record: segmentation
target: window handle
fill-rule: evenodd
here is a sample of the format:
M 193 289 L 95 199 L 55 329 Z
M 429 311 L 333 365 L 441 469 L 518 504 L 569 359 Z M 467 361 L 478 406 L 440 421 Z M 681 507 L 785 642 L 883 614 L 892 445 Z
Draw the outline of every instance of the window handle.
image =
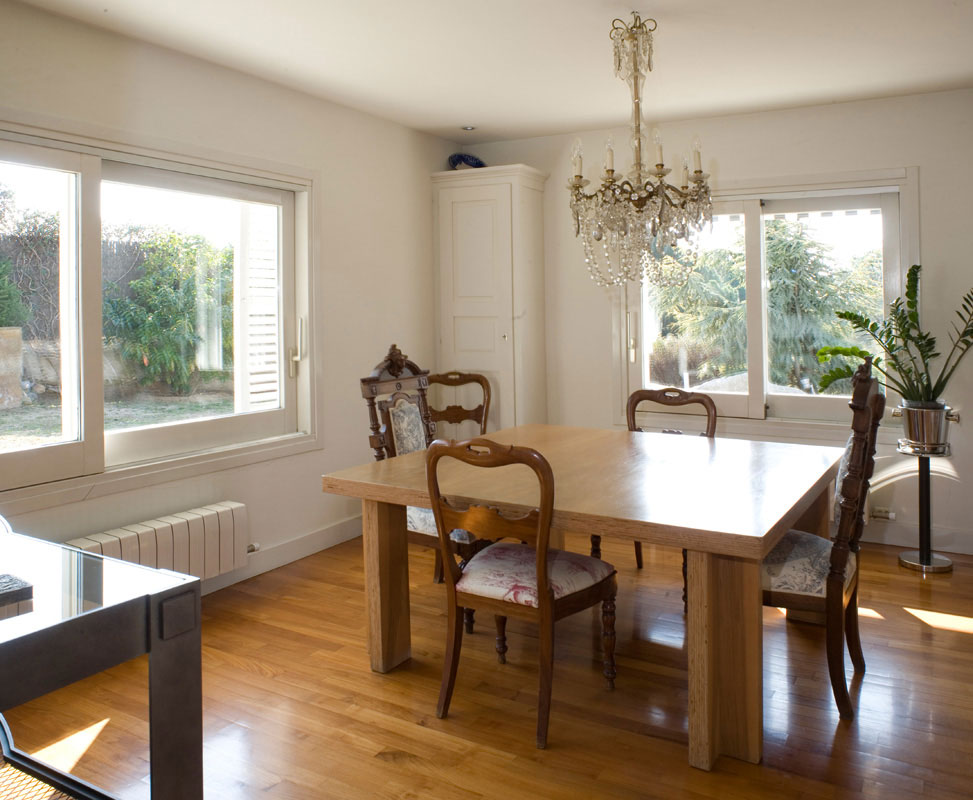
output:
M 637 359 L 637 342 L 633 327 L 632 312 L 626 312 L 627 341 L 628 357 L 630 363 L 636 363 Z
M 297 323 L 296 346 L 289 348 L 288 355 L 288 374 L 289 378 L 295 378 L 297 373 L 297 365 L 305 356 L 304 342 L 305 334 L 305 317 L 298 317 Z

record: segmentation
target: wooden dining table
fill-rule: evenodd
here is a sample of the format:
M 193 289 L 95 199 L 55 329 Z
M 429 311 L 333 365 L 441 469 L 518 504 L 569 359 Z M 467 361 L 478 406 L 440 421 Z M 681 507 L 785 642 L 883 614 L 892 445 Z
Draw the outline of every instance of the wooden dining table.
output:
M 799 527 L 821 533 L 827 531 L 828 491 L 843 450 L 836 447 L 545 425 L 523 425 L 488 434 L 493 441 L 532 447 L 549 460 L 555 479 L 555 506 L 551 531 L 600 534 L 604 538 L 672 546 L 688 550 L 688 606 L 687 623 L 689 764 L 709 770 L 721 754 L 758 764 L 762 757 L 762 622 L 761 561 L 789 528 Z M 369 651 L 372 670 L 385 673 L 411 656 L 406 506 L 430 507 L 423 451 L 337 471 L 322 477 L 324 492 L 361 498 Z M 507 511 L 521 513 L 537 504 L 537 480 L 528 480 L 524 466 L 479 471 L 449 460 L 440 466 L 440 490 L 452 500 L 485 502 Z

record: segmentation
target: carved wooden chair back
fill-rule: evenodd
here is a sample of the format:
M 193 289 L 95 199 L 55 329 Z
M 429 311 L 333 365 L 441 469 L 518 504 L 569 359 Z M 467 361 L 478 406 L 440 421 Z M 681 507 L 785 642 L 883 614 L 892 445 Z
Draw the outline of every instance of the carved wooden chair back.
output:
M 483 374 L 474 373 L 452 372 L 433 374 L 428 376 L 429 385 L 440 385 L 450 387 L 460 387 L 478 384 L 482 393 L 482 401 L 474 408 L 468 408 L 461 405 L 450 404 L 439 410 L 435 408 L 430 408 L 431 419 L 435 423 L 443 422 L 457 425 L 469 420 L 479 424 L 479 435 L 486 433 L 491 397 L 491 391 L 489 381 Z
M 715 437 L 717 418 L 717 410 L 711 397 L 705 394 L 696 392 L 687 392 L 677 388 L 672 387 L 660 389 L 643 389 L 634 391 L 628 399 L 626 412 L 629 431 L 639 431 L 643 430 L 636 425 L 636 410 L 642 402 L 648 401 L 671 407 L 698 404 L 704 407 L 707 417 L 707 423 L 704 435 L 710 438 Z M 683 433 L 676 430 L 667 430 L 666 433 Z
M 878 382 L 871 374 L 870 359 L 858 369 L 853 378 L 853 392 L 849 406 L 852 410 L 851 436 L 836 481 L 837 525 L 831 553 L 831 567 L 828 579 L 828 595 L 836 591 L 840 597 L 845 587 L 845 573 L 850 553 L 857 553 L 864 522 L 865 501 L 874 469 L 874 457 L 876 448 L 877 430 L 884 412 L 885 398 L 879 391 Z
M 427 401 L 428 371 L 420 368 L 392 344 L 385 358 L 375 366 L 371 373 L 360 381 L 362 395 L 368 406 L 370 435 L 369 441 L 376 461 L 425 448 L 435 436 L 435 425 L 431 419 Z
M 457 528 L 471 532 L 479 539 L 499 540 L 508 538 L 534 545 L 536 552 L 538 599 L 542 605 L 551 601 L 547 562 L 551 520 L 553 515 L 554 479 L 550 465 L 540 453 L 530 448 L 499 444 L 487 439 L 476 438 L 465 442 L 435 440 L 427 450 L 427 482 L 437 526 L 449 593 L 455 603 L 455 586 L 461 576 L 461 569 L 452 554 L 447 533 Z M 473 467 L 492 468 L 523 464 L 533 471 L 539 481 L 540 497 L 538 506 L 524 515 L 512 516 L 503 513 L 497 508 L 479 504 L 455 506 L 440 493 L 438 467 L 442 458 L 451 458 Z

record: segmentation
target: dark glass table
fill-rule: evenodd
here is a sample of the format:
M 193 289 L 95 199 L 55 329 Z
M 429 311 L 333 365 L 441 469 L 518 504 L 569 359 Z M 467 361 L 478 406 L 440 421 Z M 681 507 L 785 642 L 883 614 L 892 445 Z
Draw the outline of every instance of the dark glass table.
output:
M 0 712 L 145 653 L 149 653 L 149 715 L 152 800 L 199 800 L 203 797 L 200 614 L 200 584 L 198 578 L 140 566 L 10 532 L 0 518 L 0 574 L 9 574 L 31 585 L 31 597 L 7 604 L 0 593 Z M 22 760 L 26 771 L 46 768 L 13 748 L 7 758 L 18 766 Z M 79 796 L 110 797 L 97 791 Z

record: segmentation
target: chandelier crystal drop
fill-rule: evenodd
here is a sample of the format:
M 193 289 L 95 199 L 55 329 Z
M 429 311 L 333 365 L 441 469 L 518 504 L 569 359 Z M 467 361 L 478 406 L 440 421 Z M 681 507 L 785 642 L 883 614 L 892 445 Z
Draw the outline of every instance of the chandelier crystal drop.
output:
M 643 20 L 634 11 L 631 26 L 620 19 L 613 20 L 610 36 L 613 42 L 615 74 L 629 85 L 632 97 L 631 140 L 634 164 L 626 177 L 614 170 L 614 149 L 610 138 L 606 149 L 605 168 L 600 187 L 588 195 L 583 190 L 590 182 L 582 177 L 582 155 L 580 141 L 576 141 L 572 154 L 573 177 L 567 187 L 571 193 L 570 206 L 575 224 L 575 234 L 582 239 L 586 263 L 590 276 L 599 286 L 612 286 L 647 280 L 655 286 L 674 286 L 683 284 L 695 267 L 698 232 L 712 220 L 712 202 L 706 174 L 702 172 L 699 142 L 693 142 L 693 172 L 683 160 L 680 188 L 665 181 L 671 170 L 664 166 L 661 139 L 656 131 L 654 139 L 656 162 L 654 169 L 647 169 L 644 156 L 648 149 L 642 122 L 642 89 L 647 72 L 652 70 L 653 31 L 658 27 L 654 19 Z

